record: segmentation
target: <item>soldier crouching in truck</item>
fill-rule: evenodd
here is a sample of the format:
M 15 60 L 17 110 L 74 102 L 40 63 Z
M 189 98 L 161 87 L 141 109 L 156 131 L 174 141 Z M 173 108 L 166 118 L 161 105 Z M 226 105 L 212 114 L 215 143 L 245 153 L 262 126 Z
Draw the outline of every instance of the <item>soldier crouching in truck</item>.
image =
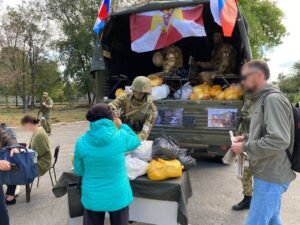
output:
M 127 94 L 116 99 L 109 104 L 113 111 L 117 112 L 120 111 L 120 118 L 122 122 L 130 126 L 138 135 L 141 140 L 146 140 L 148 137 L 157 117 L 157 109 L 153 102 L 151 94 L 151 85 L 150 80 L 146 77 L 140 76 L 135 78 L 133 82 L 131 87 L 132 93 Z
M 230 44 L 224 43 L 223 37 L 222 33 L 218 32 L 216 32 L 213 36 L 213 42 L 214 46 L 211 57 L 211 60 L 207 62 L 203 62 L 201 61 L 197 62 L 198 66 L 202 69 L 203 73 L 202 71 L 198 76 L 198 79 L 202 82 L 206 82 L 211 85 L 213 80 L 214 80 L 217 75 L 224 75 L 233 73 L 234 70 L 236 65 L 236 52 L 234 48 Z

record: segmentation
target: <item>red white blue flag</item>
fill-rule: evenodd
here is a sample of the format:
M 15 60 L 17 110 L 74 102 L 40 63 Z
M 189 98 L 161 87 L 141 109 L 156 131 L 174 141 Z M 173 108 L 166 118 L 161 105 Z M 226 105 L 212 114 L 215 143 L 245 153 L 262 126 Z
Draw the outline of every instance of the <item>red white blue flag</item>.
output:
M 237 2 L 236 0 L 211 0 L 210 2 L 210 6 L 212 14 L 216 23 L 222 26 L 223 32 L 225 37 L 231 37 L 236 23 L 238 13 Z
M 159 10 L 134 14 L 130 16 L 131 43 L 131 47 L 133 51 L 138 52 L 147 52 L 166 47 L 184 38 L 193 36 L 196 37 L 206 36 L 203 19 L 203 5 L 197 5 L 199 6 L 187 7 L 181 7 L 173 9 L 162 10 L 162 11 Z
M 94 25 L 93 30 L 98 36 L 100 32 L 104 26 L 105 20 L 109 17 L 110 11 L 110 0 L 103 0 L 103 1 L 100 7 L 98 14 L 98 16 Z

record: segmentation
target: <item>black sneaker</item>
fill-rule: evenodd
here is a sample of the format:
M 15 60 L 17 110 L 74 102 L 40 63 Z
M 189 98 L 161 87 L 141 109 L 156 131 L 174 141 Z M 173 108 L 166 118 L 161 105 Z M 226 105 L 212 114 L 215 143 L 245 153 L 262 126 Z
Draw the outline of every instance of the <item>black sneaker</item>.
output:
M 6 205 L 15 205 L 16 203 L 16 198 L 13 198 L 15 199 L 8 201 L 7 199 L 6 201 Z
M 245 210 L 250 208 L 251 200 L 252 197 L 250 196 L 245 196 L 243 200 L 239 203 L 237 204 L 232 207 L 233 210 L 238 211 Z

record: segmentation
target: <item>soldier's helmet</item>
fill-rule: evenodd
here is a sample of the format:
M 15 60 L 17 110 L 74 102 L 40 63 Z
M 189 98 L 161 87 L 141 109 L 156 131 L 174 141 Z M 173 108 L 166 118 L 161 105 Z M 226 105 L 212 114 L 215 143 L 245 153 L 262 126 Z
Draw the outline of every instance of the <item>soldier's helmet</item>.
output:
M 42 96 L 43 94 L 43 97 L 48 97 L 48 92 L 43 92 Z
M 134 91 L 143 93 L 147 93 L 151 94 L 152 89 L 150 79 L 144 76 L 139 76 L 135 78 L 131 86 L 131 89 Z

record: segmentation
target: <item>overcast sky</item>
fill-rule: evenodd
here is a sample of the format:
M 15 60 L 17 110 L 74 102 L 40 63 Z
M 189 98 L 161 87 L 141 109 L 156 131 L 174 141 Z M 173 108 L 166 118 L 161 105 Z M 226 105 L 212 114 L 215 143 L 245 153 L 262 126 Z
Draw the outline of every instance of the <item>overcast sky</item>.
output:
M 300 0 L 277 0 L 279 7 L 283 10 L 285 14 L 285 18 L 283 22 L 285 25 L 289 34 L 288 36 L 283 39 L 283 44 L 277 47 L 268 54 L 268 58 L 270 59 L 270 64 L 272 72 L 272 79 L 276 80 L 278 74 L 282 72 L 285 73 L 289 73 L 293 64 L 297 61 L 300 61 L 300 31 L 299 27 L 300 15 L 299 11 L 300 5 Z M 22 2 L 22 0 L 2 0 L 2 7 L 7 5 L 12 6 Z

